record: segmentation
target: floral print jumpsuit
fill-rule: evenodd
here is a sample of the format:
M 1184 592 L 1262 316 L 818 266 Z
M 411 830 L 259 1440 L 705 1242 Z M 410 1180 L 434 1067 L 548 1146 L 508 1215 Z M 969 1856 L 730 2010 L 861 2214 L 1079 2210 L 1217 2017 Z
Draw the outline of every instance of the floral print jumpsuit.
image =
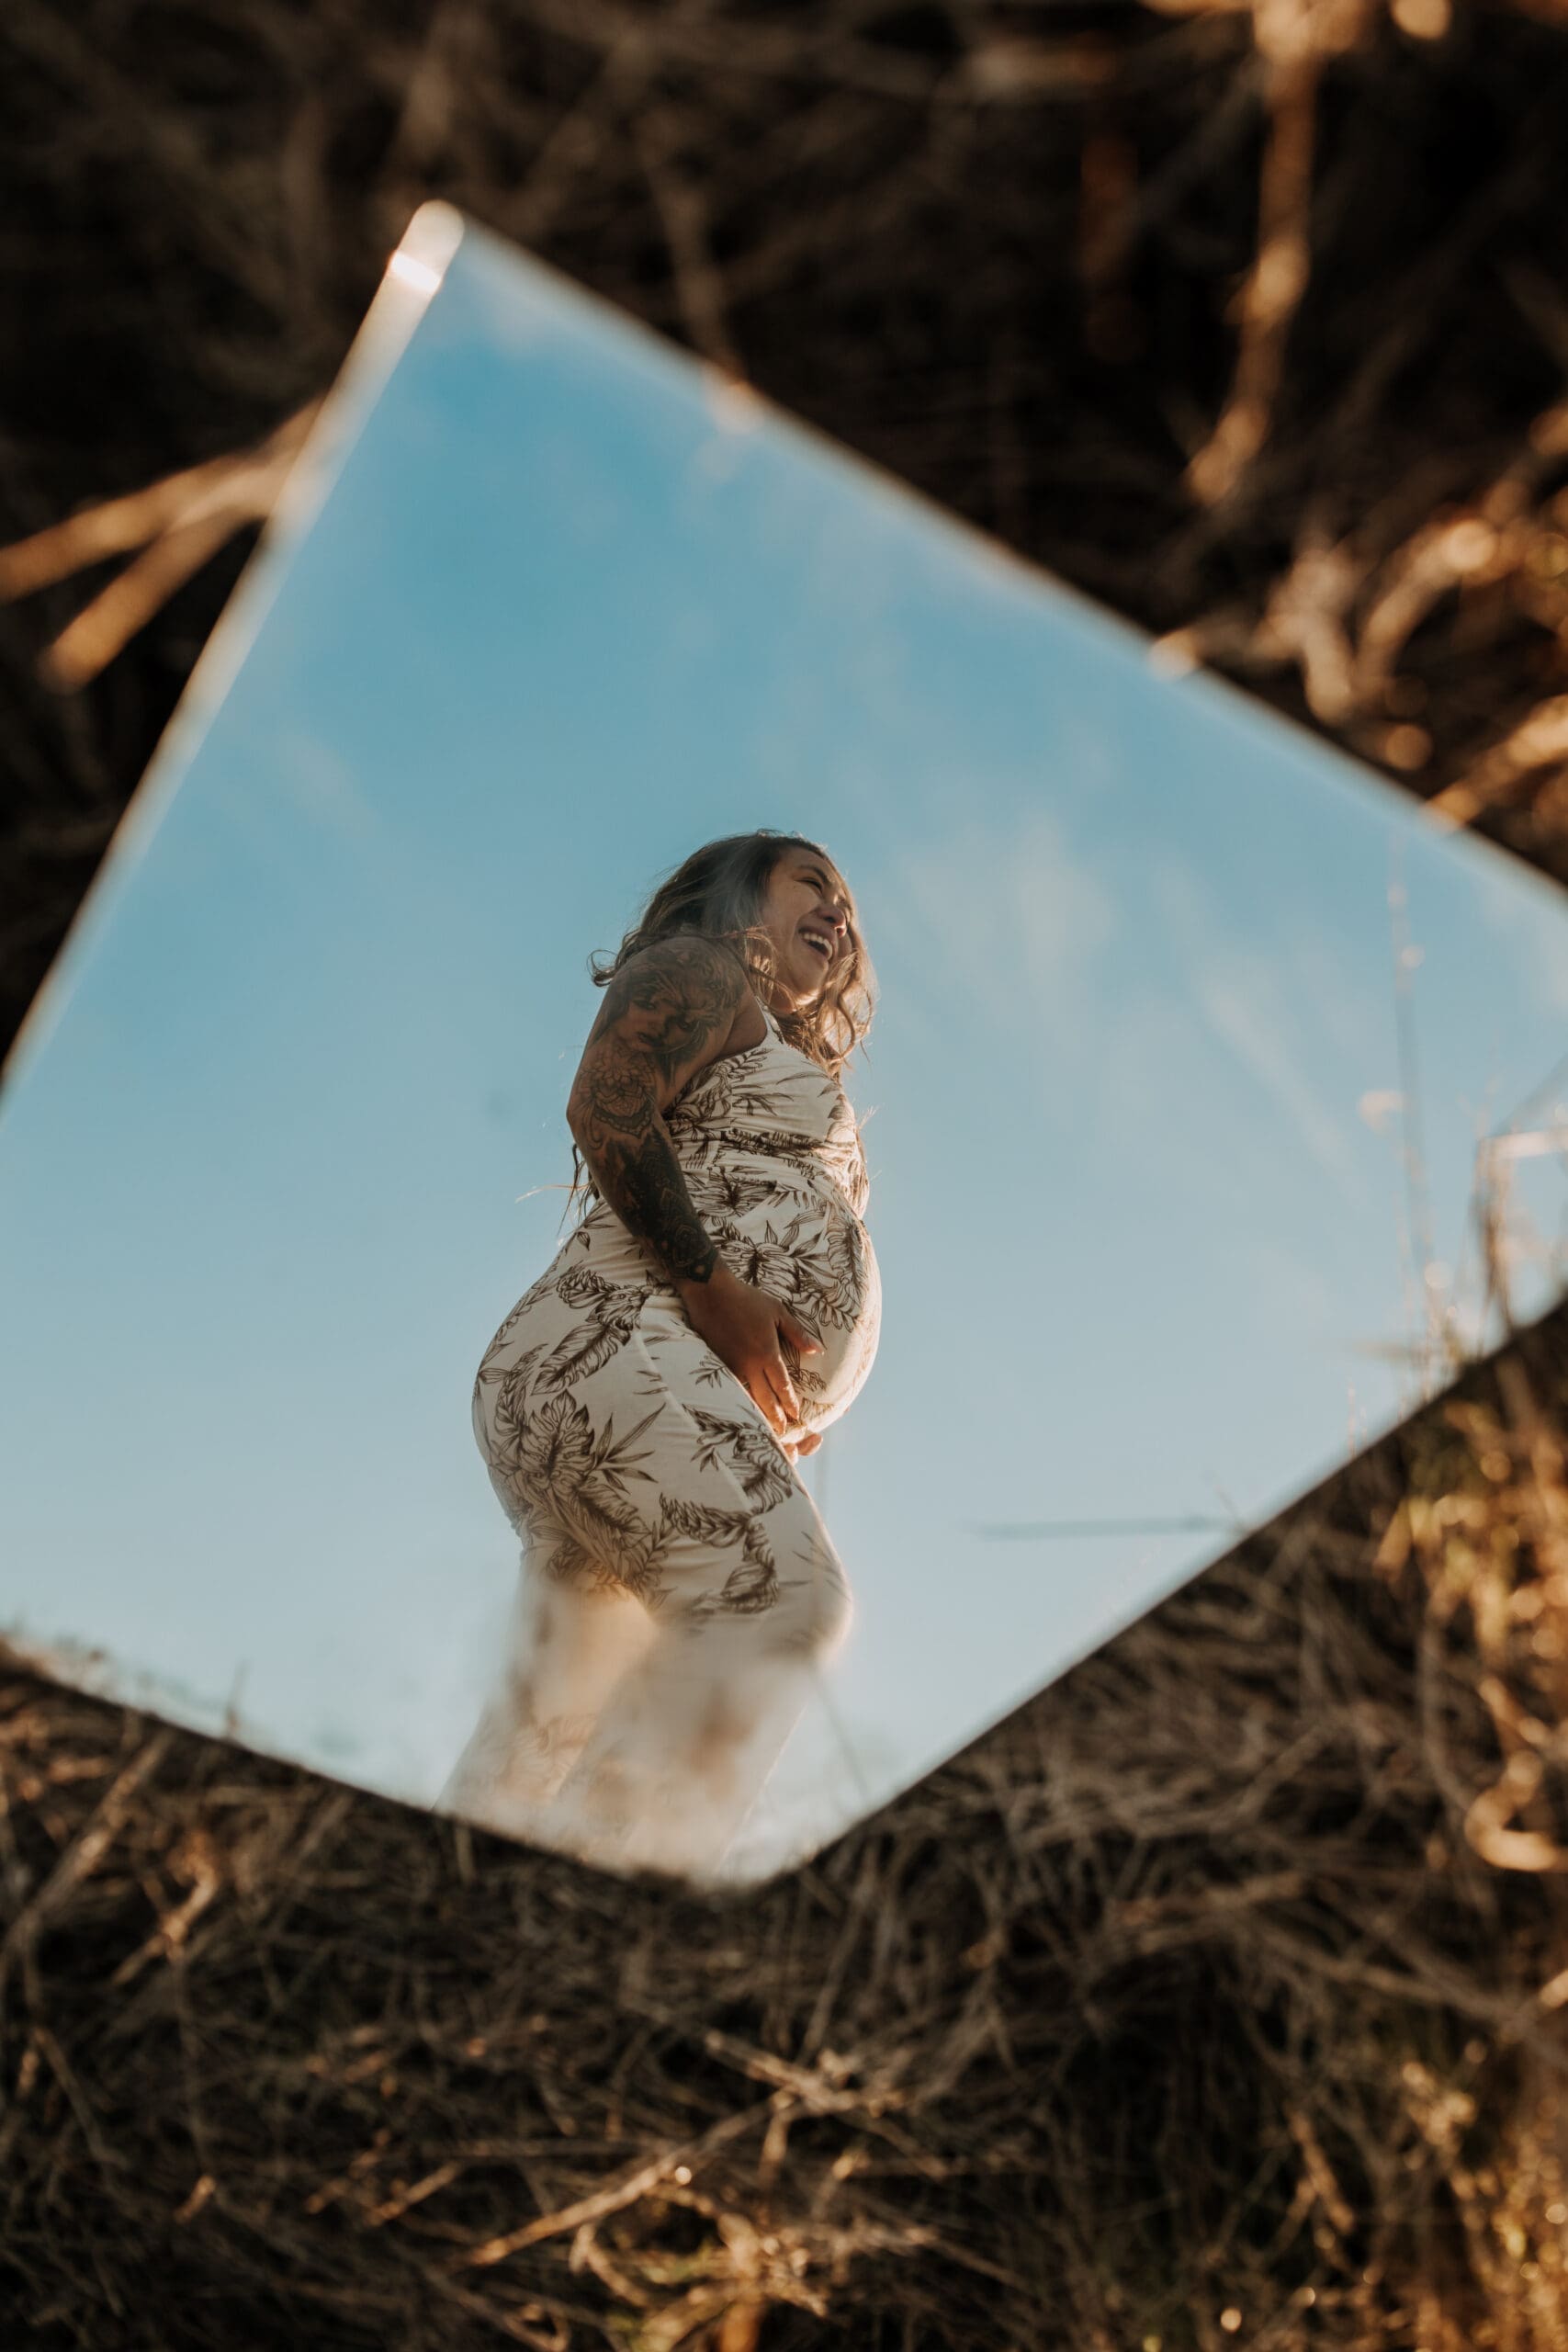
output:
M 524 1546 L 505 1682 L 490 1701 L 439 1801 L 468 1818 L 608 1864 L 643 1865 L 700 1877 L 717 1868 L 804 1705 L 814 1673 L 845 1634 L 851 1612 L 845 1575 L 814 1504 L 750 1394 L 688 1322 L 679 1295 L 651 1255 L 601 1199 L 501 1325 L 483 1357 L 473 1390 L 474 1428 L 496 1492 Z M 862 1216 L 870 1189 L 857 1124 L 838 1080 L 784 1040 L 766 1007 L 767 1035 L 701 1070 L 664 1114 L 695 1210 L 731 1271 L 787 1306 L 823 1347 L 804 1359 L 780 1336 L 802 1409 L 788 1439 L 825 1430 L 847 1409 L 870 1372 L 878 1337 L 881 1284 Z

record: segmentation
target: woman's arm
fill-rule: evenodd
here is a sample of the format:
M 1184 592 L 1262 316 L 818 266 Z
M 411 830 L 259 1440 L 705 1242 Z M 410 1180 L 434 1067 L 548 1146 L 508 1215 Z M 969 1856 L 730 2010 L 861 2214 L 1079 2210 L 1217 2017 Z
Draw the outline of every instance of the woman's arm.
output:
M 734 959 L 701 938 L 664 940 L 635 956 L 610 978 L 568 1101 L 567 1120 L 602 1196 L 675 1280 L 707 1281 L 717 1259 L 714 1245 L 697 1216 L 661 1114 L 694 1075 L 715 1058 L 734 1023 L 747 985 Z
M 569 1097 L 568 1122 L 601 1194 L 631 1232 L 649 1249 L 676 1285 L 694 1327 L 742 1382 L 776 1431 L 798 1420 L 799 1401 L 778 1343 L 781 1329 L 804 1353 L 817 1352 L 817 1344 L 784 1306 L 729 1272 L 696 1212 L 661 1114 L 693 1077 L 716 1057 L 732 1028 L 748 986 L 733 957 L 698 936 L 663 940 L 632 956 L 610 980 Z

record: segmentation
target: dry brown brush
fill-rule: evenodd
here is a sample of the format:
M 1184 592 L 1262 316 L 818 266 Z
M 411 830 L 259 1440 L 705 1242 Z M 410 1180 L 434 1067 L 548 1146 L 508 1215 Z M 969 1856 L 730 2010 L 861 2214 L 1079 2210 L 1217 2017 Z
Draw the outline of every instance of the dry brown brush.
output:
M 614 1878 L 341 1789 L 9 1671 L 0 1681 L 4 1799 L 0 2291 L 39 2346 L 434 2346 L 953 2347 L 1376 2347 L 1555 2352 L 1568 2321 L 1568 1749 L 1562 1706 L 1568 1670 L 1568 1312 L 1559 1312 L 926 1782 L 784 1883 L 721 1900 Z

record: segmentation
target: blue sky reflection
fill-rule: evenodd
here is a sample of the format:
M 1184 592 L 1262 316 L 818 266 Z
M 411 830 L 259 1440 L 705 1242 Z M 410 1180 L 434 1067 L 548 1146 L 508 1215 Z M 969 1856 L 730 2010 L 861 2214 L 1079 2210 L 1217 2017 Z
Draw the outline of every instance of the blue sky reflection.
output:
M 419 1802 L 433 1797 L 469 1727 L 506 1619 L 513 1552 L 468 1430 L 469 1384 L 490 1332 L 554 1250 L 570 1163 L 564 1098 L 597 999 L 585 976 L 657 876 L 708 835 L 765 822 L 822 837 L 859 892 L 884 1003 L 852 1093 L 864 1120 L 886 1321 L 873 1379 L 812 1472 L 859 1598 L 856 1627 L 828 1698 L 794 1740 L 751 1839 L 758 1867 L 916 1777 L 1225 1547 L 1224 1524 L 1255 1522 L 1400 1416 L 1420 1386 L 1393 1351 L 1418 1336 L 1425 1270 L 1401 1259 L 1404 1203 L 1390 882 L 1406 889 L 1436 1285 L 1479 1335 L 1467 1217 L 1476 1144 L 1549 1074 L 1568 1040 L 1568 931 L 1560 893 L 1481 842 L 1437 837 L 1401 796 L 1212 682 L 1157 677 L 1137 637 L 771 410 L 726 406 L 688 360 L 471 229 L 383 386 L 361 391 L 324 503 L 264 549 L 224 624 L 238 667 L 218 707 L 160 753 L 157 820 L 130 829 L 96 891 L 0 1105 L 3 1626 L 33 1645 L 99 1644 L 113 1688 L 211 1727 L 230 1703 L 253 1744 Z M 1520 1194 L 1548 1233 L 1561 1227 L 1562 1153 L 1519 1162 Z M 1080 1521 L 1199 1521 L 1163 1534 L 993 1535 L 985 1528 Z M 1561 1249 L 1518 1272 L 1517 1308 L 1538 1313 L 1561 1288 Z

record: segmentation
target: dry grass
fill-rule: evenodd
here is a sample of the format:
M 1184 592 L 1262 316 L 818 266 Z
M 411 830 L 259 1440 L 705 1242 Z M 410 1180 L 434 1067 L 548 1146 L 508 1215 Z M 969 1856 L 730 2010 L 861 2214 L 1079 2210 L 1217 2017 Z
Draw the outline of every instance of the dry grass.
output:
M 0 1683 L 5 1798 L 3 2281 L 41 2346 L 332 2345 L 907 2347 L 1340 2346 L 1555 2352 L 1568 2326 L 1568 1878 L 1564 1877 L 1568 1313 L 1559 1313 L 910 1794 L 784 1883 L 720 1899 L 617 1880 L 321 1783 L 10 1672 Z
M 17 1668 L 0 1674 L 4 1973 L 0 1987 L 0 2306 L 28 2346 L 479 2346 L 919 2352 L 1311 2347 L 1552 2352 L 1568 2342 L 1567 1860 L 1568 1314 L 1560 1314 L 789 1883 L 724 1902 L 599 1878 L 46 1687 Z M 392 13 L 358 0 L 13 0 L 0 25 L 0 282 L 7 293 L 0 537 L 20 542 L 0 680 L 7 775 L 0 973 L 8 1026 L 36 983 L 243 556 L 277 453 L 235 467 L 322 390 L 410 211 L 448 197 L 1166 636 L 1171 662 L 1202 656 L 1568 879 L 1568 305 L 1562 280 L 1568 25 L 1558 1 L 899 6 L 862 0 L 457 0 Z M 38 534 L 176 473 L 188 479 L 98 524 L 42 578 Z M 64 634 L 125 555 L 152 554 L 73 639 Z

